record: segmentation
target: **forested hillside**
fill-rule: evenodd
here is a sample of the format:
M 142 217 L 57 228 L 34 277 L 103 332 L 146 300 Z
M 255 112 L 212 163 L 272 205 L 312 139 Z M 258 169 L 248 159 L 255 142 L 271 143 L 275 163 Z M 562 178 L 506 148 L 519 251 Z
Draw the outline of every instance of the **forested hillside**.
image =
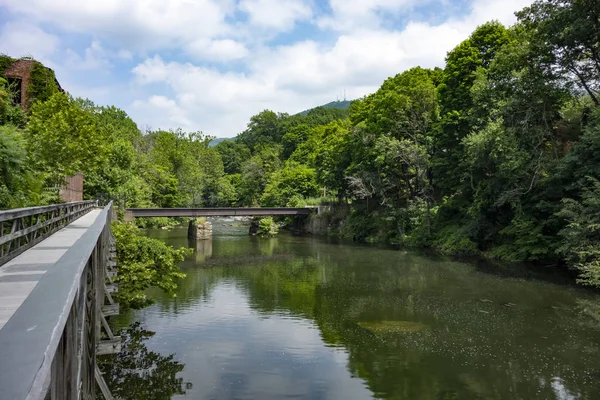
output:
M 319 107 L 326 108 L 340 109 L 344 110 L 349 108 L 352 102 L 351 100 L 336 100 L 321 106 Z M 309 109 L 301 112 L 297 114 L 304 115 L 306 115 L 313 109 Z
M 126 200 L 131 207 L 170 207 L 243 205 L 248 206 L 297 206 L 318 201 L 326 192 L 327 200 L 350 205 L 348 216 L 331 227 L 337 234 L 361 241 L 379 241 L 432 247 L 452 255 L 484 254 L 502 259 L 564 265 L 578 272 L 581 283 L 600 286 L 600 5 L 596 0 L 540 0 L 518 13 L 518 23 L 508 28 L 494 21 L 481 26 L 447 55 L 445 68 L 427 69 L 416 67 L 385 80 L 377 92 L 353 102 L 348 110 L 317 107 L 305 115 L 288 115 L 266 110 L 252 117 L 246 129 L 233 141 L 226 140 L 209 149 L 210 136 L 179 131 L 141 132 L 124 111 L 57 93 L 45 102 L 37 101 L 22 119 L 10 104 L 10 92 L 3 81 L 0 138 L 0 208 L 16 207 L 57 201 L 54 192 L 47 190 L 77 170 L 85 173 L 85 196 L 91 198 L 101 193 Z

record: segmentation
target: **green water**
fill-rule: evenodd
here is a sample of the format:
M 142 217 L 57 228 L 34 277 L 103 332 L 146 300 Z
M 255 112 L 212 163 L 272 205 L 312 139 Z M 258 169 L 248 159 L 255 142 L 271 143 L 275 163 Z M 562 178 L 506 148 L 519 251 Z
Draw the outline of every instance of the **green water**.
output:
M 181 265 L 187 277 L 181 282 L 175 299 L 153 292 L 157 304 L 120 318 L 121 325 L 135 323 L 127 335 L 125 350 L 108 370 L 106 379 L 124 399 L 289 399 L 600 399 L 600 295 L 569 285 L 560 275 L 527 271 L 525 267 L 500 267 L 478 262 L 458 262 L 423 253 L 336 243 L 321 239 L 281 235 L 271 240 L 248 236 L 245 229 L 216 222 L 213 241 L 191 242 L 195 255 Z M 169 231 L 149 231 L 149 235 L 177 246 L 188 245 L 185 227 Z

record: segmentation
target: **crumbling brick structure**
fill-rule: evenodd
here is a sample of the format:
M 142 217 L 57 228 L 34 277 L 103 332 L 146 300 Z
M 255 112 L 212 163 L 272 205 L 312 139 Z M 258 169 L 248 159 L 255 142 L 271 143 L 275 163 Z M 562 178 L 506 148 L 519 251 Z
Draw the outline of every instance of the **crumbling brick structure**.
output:
M 11 65 L 4 70 L 3 74 L 7 79 L 9 86 L 13 92 L 13 103 L 20 106 L 26 112 L 29 105 L 28 89 L 31 81 L 31 74 L 36 61 L 29 59 L 20 59 L 14 61 Z M 64 202 L 83 201 L 83 174 L 78 174 L 66 179 L 66 185 L 60 189 L 60 197 Z M 63 91 L 59 83 L 55 80 L 58 90 Z

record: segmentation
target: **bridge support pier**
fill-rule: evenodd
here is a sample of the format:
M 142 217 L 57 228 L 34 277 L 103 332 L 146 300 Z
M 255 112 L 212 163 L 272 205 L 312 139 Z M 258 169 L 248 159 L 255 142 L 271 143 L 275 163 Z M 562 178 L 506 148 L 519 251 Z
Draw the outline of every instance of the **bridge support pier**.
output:
M 188 228 L 188 238 L 198 240 L 208 240 L 212 239 L 212 224 L 203 218 L 195 218 L 190 220 Z

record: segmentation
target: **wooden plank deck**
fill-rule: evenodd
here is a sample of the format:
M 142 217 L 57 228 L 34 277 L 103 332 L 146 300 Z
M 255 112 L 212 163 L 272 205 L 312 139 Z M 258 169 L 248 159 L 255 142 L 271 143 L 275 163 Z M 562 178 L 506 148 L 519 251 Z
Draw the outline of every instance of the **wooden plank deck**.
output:
M 91 211 L 15 258 L 0 267 L 0 330 L 22 304 L 44 275 L 86 231 L 93 223 L 102 210 L 98 209 Z

